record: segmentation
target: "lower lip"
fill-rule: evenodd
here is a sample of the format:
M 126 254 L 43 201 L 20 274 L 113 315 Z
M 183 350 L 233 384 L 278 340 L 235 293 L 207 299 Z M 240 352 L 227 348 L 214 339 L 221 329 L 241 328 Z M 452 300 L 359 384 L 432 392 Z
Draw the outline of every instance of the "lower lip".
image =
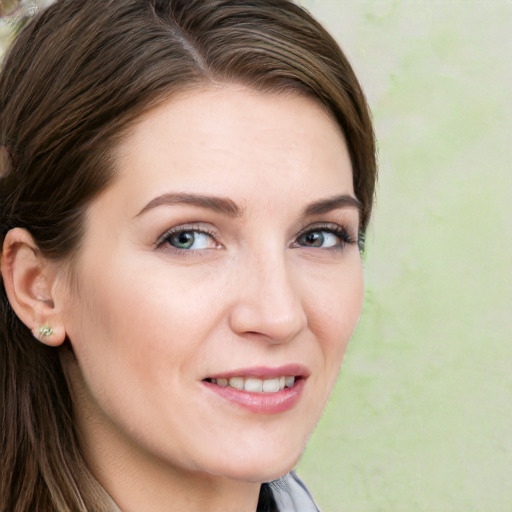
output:
M 254 413 L 265 414 L 275 414 L 287 411 L 294 407 L 298 401 L 302 393 L 305 383 L 305 379 L 298 379 L 293 386 L 274 393 L 265 393 L 249 392 L 228 386 L 224 387 L 206 381 L 202 381 L 203 385 L 223 398 L 241 407 Z

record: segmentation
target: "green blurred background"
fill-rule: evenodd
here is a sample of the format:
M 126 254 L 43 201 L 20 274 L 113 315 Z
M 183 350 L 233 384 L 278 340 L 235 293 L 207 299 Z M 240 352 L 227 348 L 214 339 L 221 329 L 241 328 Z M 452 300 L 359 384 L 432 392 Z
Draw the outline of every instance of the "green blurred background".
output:
M 350 59 L 366 91 L 374 116 L 379 145 L 380 177 L 374 221 L 368 235 L 365 262 L 367 294 L 362 320 L 346 355 L 339 381 L 327 410 L 304 455 L 298 469 L 325 512 L 510 512 L 512 508 L 512 353 L 512 143 L 512 0 L 304 0 L 300 2 L 331 30 Z M 3 19 L 0 23 L 0 39 L 5 42 L 12 22 Z M 28 12 L 34 2 L 24 3 Z

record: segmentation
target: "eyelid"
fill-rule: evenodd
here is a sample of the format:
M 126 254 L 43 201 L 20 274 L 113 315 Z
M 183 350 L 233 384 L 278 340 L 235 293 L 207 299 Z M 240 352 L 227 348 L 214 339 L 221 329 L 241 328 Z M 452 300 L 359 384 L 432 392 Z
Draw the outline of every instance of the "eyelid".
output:
M 310 232 L 321 231 L 326 231 L 345 238 L 343 240 L 344 244 L 354 245 L 358 243 L 358 233 L 357 229 L 353 229 L 349 226 L 331 222 L 318 222 L 316 223 L 310 224 L 300 230 L 294 240 L 294 244 L 298 238 Z M 355 236 L 351 233 L 354 232 Z
M 303 247 L 318 250 L 330 251 L 337 250 L 343 250 L 348 245 L 358 245 L 358 237 L 350 233 L 354 230 L 356 234 L 358 229 L 353 229 L 349 226 L 332 222 L 316 222 L 316 223 L 308 225 L 297 234 L 291 245 L 292 248 L 299 248 Z M 301 237 L 310 233 L 319 231 L 325 231 L 336 236 L 340 239 L 340 243 L 336 245 L 328 247 L 309 247 L 298 243 L 298 241 Z
M 206 224 L 194 222 L 195 223 L 187 223 L 178 225 L 168 229 L 158 237 L 155 246 L 159 248 L 163 247 L 167 243 L 167 239 L 172 235 L 182 232 L 198 232 L 210 236 L 214 240 L 216 244 L 221 245 L 218 241 L 218 233 L 213 229 Z M 195 250 L 188 250 L 172 247 L 174 250 L 182 252 L 191 252 Z

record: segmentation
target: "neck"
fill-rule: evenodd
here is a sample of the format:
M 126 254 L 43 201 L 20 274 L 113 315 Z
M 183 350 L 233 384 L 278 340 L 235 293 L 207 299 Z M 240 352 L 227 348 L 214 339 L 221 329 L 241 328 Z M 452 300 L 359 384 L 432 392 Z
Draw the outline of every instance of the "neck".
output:
M 100 482 L 105 488 L 116 504 L 120 512 L 176 512 L 203 512 L 207 510 L 214 512 L 255 512 L 257 507 L 260 485 L 242 483 L 200 474 L 190 475 L 170 475 L 168 471 L 156 472 L 153 467 L 142 479 L 141 473 L 124 470 L 113 475 L 109 468 L 104 465 L 94 469 Z M 144 466 L 138 468 L 144 470 Z

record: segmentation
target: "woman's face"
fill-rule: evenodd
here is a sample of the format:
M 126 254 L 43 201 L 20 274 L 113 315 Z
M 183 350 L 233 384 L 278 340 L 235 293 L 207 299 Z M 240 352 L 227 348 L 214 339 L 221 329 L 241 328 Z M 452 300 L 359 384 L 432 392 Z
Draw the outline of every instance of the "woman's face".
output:
M 108 461 L 157 465 L 182 472 L 187 470 L 251 481 L 266 481 L 284 474 L 295 464 L 323 410 L 336 378 L 345 349 L 360 315 L 363 293 L 362 268 L 357 243 L 359 214 L 353 188 L 350 158 L 340 128 L 318 104 L 307 98 L 255 93 L 242 87 L 229 86 L 185 93 L 151 111 L 136 125 L 118 148 L 118 178 L 90 205 L 83 243 L 76 259 L 72 281 L 62 294 L 66 305 L 63 321 L 77 361 L 66 364 L 89 464 L 100 474 Z

